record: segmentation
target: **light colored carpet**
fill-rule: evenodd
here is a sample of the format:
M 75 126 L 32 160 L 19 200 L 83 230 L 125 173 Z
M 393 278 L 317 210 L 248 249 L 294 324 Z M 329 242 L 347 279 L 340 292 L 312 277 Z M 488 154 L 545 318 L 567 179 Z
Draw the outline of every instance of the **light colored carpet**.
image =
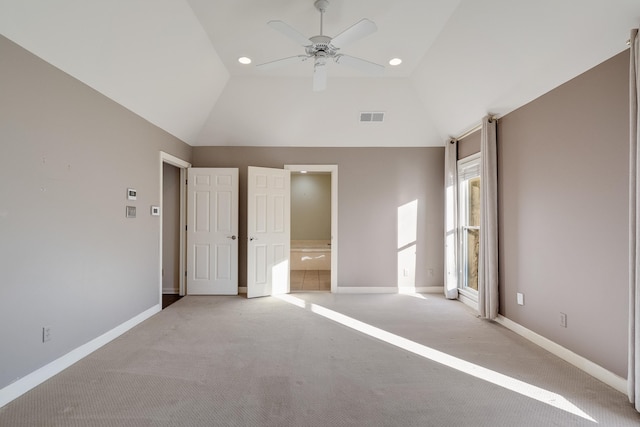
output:
M 263 298 L 188 296 L 0 410 L 1 426 L 553 426 L 639 426 L 640 418 L 623 395 L 498 325 L 478 319 L 464 304 L 428 294 L 421 298 L 402 295 L 340 295 L 325 293 L 295 293 L 284 300 L 272 297 Z

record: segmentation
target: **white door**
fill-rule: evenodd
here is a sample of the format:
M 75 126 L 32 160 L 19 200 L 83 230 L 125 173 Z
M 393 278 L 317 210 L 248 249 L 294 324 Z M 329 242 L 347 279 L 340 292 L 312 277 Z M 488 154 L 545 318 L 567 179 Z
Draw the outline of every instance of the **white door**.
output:
M 247 294 L 248 298 L 288 293 L 290 289 L 289 274 L 290 242 L 290 171 L 286 170 L 254 167 L 248 167 L 248 176 L 247 229 L 248 233 L 247 274 Z
M 188 168 L 187 215 L 187 294 L 238 295 L 238 168 Z

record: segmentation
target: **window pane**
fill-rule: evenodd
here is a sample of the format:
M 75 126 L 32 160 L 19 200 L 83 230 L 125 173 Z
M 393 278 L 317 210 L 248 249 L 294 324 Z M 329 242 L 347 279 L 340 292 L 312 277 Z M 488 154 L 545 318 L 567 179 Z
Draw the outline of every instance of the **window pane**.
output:
M 477 291 L 478 289 L 478 276 L 479 254 L 479 229 L 467 229 L 466 236 L 466 246 L 467 254 L 466 252 L 465 278 L 466 286 Z
M 480 178 L 479 177 L 472 179 L 468 180 L 468 211 L 468 226 L 480 226 Z
M 475 158 L 469 158 L 458 163 L 459 195 L 459 235 L 460 275 L 459 286 L 461 290 L 468 290 L 475 294 L 478 289 L 479 250 L 481 189 L 480 188 L 480 155 Z

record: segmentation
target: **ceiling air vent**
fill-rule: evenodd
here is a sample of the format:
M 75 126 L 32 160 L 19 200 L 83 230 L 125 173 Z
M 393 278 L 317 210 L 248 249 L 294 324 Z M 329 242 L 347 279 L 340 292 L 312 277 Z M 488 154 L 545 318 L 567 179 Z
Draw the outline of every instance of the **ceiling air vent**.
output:
M 383 122 L 384 118 L 384 112 L 361 112 L 360 115 L 360 122 Z

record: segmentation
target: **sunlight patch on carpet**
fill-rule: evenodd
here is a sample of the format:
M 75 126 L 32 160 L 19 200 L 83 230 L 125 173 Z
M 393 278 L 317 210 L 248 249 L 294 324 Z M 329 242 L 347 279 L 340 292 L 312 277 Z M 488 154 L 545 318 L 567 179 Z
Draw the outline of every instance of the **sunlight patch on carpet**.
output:
M 275 296 L 275 298 L 305 309 L 357 331 L 392 345 L 477 378 L 491 383 L 530 398 L 583 418 L 594 423 L 598 422 L 565 398 L 558 394 L 527 383 L 450 355 L 373 326 L 317 304 L 309 303 L 300 298 L 285 294 Z

